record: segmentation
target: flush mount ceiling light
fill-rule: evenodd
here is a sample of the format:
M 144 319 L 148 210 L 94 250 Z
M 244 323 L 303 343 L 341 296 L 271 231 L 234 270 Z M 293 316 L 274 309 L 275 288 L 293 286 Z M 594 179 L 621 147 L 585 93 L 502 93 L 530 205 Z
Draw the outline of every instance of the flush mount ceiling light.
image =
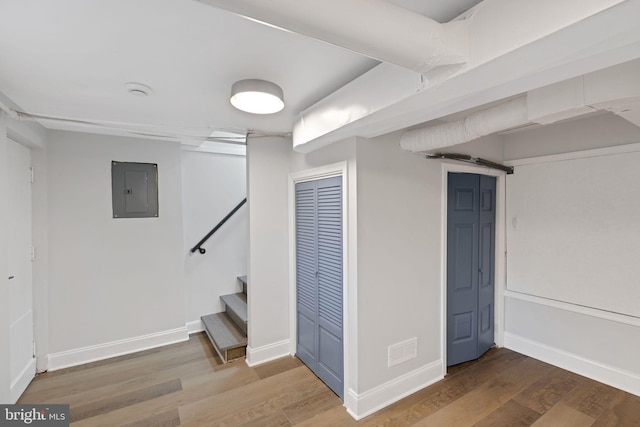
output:
M 239 81 L 233 84 L 232 88 L 230 101 L 233 106 L 239 110 L 255 114 L 271 114 L 281 111 L 284 107 L 283 90 L 277 85 L 268 81 L 256 79 L 249 79 Z
M 153 92 L 152 88 L 146 85 L 139 83 L 134 82 L 130 82 L 125 84 L 127 91 L 132 95 L 140 97 L 144 97 L 149 96 Z

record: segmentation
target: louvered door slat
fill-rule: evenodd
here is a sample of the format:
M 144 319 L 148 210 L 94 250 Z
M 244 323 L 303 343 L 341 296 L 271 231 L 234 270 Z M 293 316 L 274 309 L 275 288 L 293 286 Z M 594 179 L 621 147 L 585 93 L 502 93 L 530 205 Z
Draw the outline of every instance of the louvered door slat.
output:
M 315 187 L 309 183 L 305 183 L 296 185 L 296 245 L 297 327 L 297 355 L 308 367 L 317 364 L 317 276 L 316 249 L 317 245 L 316 216 L 317 212 Z
M 343 274 L 342 186 L 341 177 L 336 177 L 296 184 L 296 230 L 297 316 L 298 341 L 297 346 L 298 357 L 339 396 L 343 396 Z

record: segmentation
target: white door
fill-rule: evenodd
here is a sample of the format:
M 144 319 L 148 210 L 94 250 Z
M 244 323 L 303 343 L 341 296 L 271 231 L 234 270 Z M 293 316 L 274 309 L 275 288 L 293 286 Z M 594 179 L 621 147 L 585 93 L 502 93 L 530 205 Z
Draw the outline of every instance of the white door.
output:
M 29 149 L 9 139 L 8 144 L 8 192 L 9 198 L 8 209 L 8 258 L 10 313 L 10 361 L 11 383 L 11 397 L 14 401 L 20 396 L 35 374 L 35 361 L 33 353 L 33 310 L 32 268 L 31 167 L 31 157 Z

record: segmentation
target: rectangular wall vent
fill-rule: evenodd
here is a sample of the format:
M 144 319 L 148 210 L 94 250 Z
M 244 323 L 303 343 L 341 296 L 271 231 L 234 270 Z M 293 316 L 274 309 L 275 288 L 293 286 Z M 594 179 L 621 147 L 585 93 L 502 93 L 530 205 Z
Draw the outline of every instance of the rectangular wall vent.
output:
M 388 346 L 388 366 L 390 367 L 407 361 L 416 357 L 417 357 L 417 336 L 408 340 L 395 344 Z

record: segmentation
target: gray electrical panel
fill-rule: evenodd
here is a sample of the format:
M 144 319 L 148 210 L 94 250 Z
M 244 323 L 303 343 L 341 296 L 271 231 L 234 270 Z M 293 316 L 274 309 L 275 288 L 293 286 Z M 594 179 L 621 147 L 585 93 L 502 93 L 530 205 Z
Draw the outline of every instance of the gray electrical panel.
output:
M 158 217 L 158 172 L 157 164 L 128 162 L 122 162 L 112 161 L 112 196 L 113 218 L 139 218 Z

